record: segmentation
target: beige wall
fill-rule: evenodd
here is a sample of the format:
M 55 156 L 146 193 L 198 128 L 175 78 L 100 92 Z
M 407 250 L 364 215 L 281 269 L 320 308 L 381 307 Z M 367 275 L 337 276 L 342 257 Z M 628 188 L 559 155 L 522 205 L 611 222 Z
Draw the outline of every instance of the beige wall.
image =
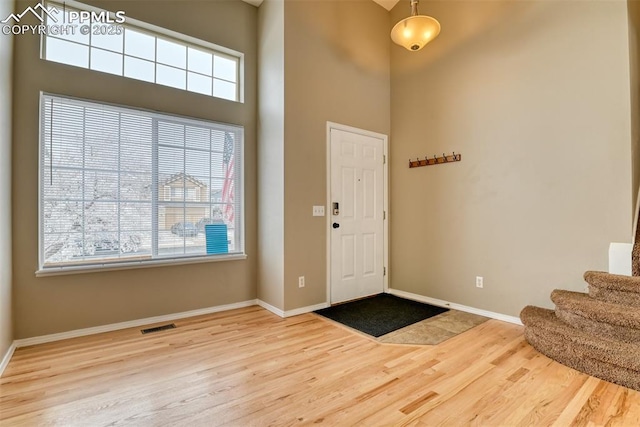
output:
M 386 10 L 369 0 L 345 1 L 327 0 L 285 1 L 285 123 L 284 170 L 285 180 L 284 287 L 285 311 L 327 302 L 326 253 L 326 217 L 312 217 L 312 205 L 326 205 L 326 122 L 331 121 L 389 135 L 390 118 L 389 16 Z M 298 276 L 305 276 L 306 287 L 298 288 Z
M 633 178 L 632 191 L 633 203 L 632 208 L 636 208 L 638 192 L 640 191 L 640 1 L 636 0 L 628 0 L 627 4 L 628 8 L 629 22 L 629 47 L 631 102 L 631 124 L 632 146 L 632 168 Z
M 21 237 L 13 240 L 15 338 L 23 338 L 250 300 L 256 298 L 256 100 L 257 8 L 238 0 L 216 1 L 170 0 L 156 2 L 138 1 L 86 1 L 91 4 L 110 10 L 123 10 L 131 17 L 240 51 L 245 53 L 245 102 L 240 104 L 166 87 L 39 60 L 39 37 L 16 36 L 15 53 L 14 156 L 13 189 L 14 235 Z M 245 125 L 245 224 L 247 260 L 36 278 L 34 274 L 38 267 L 38 161 L 39 91 L 86 98 L 199 118 Z M 21 10 L 31 3 L 22 1 L 16 6 Z
M 12 236 L 11 227 L 11 138 L 12 116 L 11 104 L 12 100 L 12 49 L 13 45 L 11 36 L 0 35 L 0 362 L 13 342 L 12 307 L 12 266 L 11 243 Z M 0 20 L 4 18 L 13 12 L 13 1 L 0 1 Z
M 284 126 L 284 2 L 279 0 L 267 0 L 259 7 L 258 20 L 259 104 L 258 125 L 258 206 L 259 223 L 258 232 L 258 298 L 278 309 L 284 310 Z
M 422 2 L 421 11 L 438 17 L 444 27 L 439 39 L 416 55 L 390 44 L 388 33 L 391 25 L 408 14 L 403 2 L 389 14 L 370 0 L 265 1 L 259 10 L 239 1 L 204 2 L 187 0 L 140 2 L 85 0 L 102 8 L 126 10 L 128 16 L 245 52 L 247 85 L 244 105 L 38 60 L 39 38 L 20 36 L 16 41 L 13 157 L 14 223 L 13 259 L 15 338 L 28 337 L 259 298 L 281 310 L 290 310 L 326 302 L 326 218 L 311 217 L 311 206 L 326 203 L 326 121 L 331 121 L 391 135 L 391 287 L 515 316 L 524 304 L 548 305 L 549 290 L 558 287 L 582 290 L 581 273 L 587 269 L 605 269 L 609 241 L 628 241 L 631 228 L 631 199 L 640 178 L 632 153 L 630 86 L 635 69 L 625 4 L 616 2 Z M 246 261 L 240 261 L 39 278 L 33 276 L 37 266 L 38 91 L 45 91 L 245 125 Z M 459 164 L 408 170 L 407 159 L 453 151 L 464 153 Z M 474 288 L 475 275 L 485 276 L 485 290 Z M 0 351 L 4 337 L 12 329 L 3 322 L 0 326 Z M 306 276 L 306 288 L 297 287 L 297 276 Z
M 421 2 L 421 12 L 437 17 L 443 26 L 439 38 L 417 54 L 396 46 L 392 47 L 391 154 L 391 282 L 392 288 L 514 316 L 527 304 L 550 306 L 549 294 L 554 287 L 584 291 L 583 272 L 589 269 L 606 270 L 608 243 L 630 240 L 632 187 L 627 6 L 624 2 L 566 2 L 459 1 L 453 2 Z M 408 159 L 453 151 L 463 154 L 461 163 L 409 169 Z M 399 4 L 392 11 L 392 23 L 406 16 L 406 8 Z M 484 289 L 475 289 L 475 276 L 484 276 Z

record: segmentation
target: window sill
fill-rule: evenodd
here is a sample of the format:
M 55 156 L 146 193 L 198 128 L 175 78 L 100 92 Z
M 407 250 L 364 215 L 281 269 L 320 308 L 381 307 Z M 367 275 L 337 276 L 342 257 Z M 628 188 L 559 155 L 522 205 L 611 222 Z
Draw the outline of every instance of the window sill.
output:
M 163 259 L 139 261 L 118 262 L 88 265 L 80 265 L 56 267 L 49 267 L 37 270 L 34 276 L 40 277 L 77 274 L 124 270 L 168 266 L 227 261 L 242 260 L 246 259 L 247 255 L 243 253 L 234 254 L 209 256 L 189 257 L 174 259 Z

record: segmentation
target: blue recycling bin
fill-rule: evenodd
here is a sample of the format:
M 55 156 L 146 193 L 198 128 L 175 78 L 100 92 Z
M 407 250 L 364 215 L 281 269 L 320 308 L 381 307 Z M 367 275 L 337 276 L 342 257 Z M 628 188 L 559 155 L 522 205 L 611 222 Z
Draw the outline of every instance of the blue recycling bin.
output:
M 206 248 L 207 254 L 224 254 L 229 252 L 228 246 L 227 225 L 223 223 L 218 223 L 214 224 L 206 224 L 205 228 Z

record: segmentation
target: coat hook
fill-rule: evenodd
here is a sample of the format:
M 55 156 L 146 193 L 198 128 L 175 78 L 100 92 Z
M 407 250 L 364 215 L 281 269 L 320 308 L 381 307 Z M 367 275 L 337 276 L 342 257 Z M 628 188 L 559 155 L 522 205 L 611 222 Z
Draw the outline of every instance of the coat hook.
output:
M 440 157 L 434 154 L 432 157 L 425 154 L 424 159 L 419 157 L 415 160 L 409 159 L 409 167 L 413 168 L 423 166 L 437 165 L 445 163 L 461 161 L 461 154 L 452 151 L 452 155 L 448 155 L 444 151 Z

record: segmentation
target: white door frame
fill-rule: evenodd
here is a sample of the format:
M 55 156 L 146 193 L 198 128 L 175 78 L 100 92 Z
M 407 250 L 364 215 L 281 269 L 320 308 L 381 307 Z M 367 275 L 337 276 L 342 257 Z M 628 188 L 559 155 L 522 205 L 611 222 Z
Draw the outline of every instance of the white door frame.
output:
M 383 276 L 383 291 L 387 294 L 389 287 L 388 283 L 389 273 L 389 201 L 388 192 L 389 170 L 388 145 L 388 136 L 386 135 L 341 124 L 327 121 L 326 132 L 326 145 L 327 149 L 326 156 L 326 175 L 327 179 L 326 198 L 326 253 L 327 263 L 326 268 L 327 286 L 326 303 L 331 306 L 331 241 L 332 235 L 331 231 L 332 215 L 331 184 L 331 130 L 334 129 L 366 136 L 383 139 L 383 153 L 385 160 L 383 167 L 384 206 L 384 210 L 386 214 L 383 218 L 383 260 L 385 273 Z

